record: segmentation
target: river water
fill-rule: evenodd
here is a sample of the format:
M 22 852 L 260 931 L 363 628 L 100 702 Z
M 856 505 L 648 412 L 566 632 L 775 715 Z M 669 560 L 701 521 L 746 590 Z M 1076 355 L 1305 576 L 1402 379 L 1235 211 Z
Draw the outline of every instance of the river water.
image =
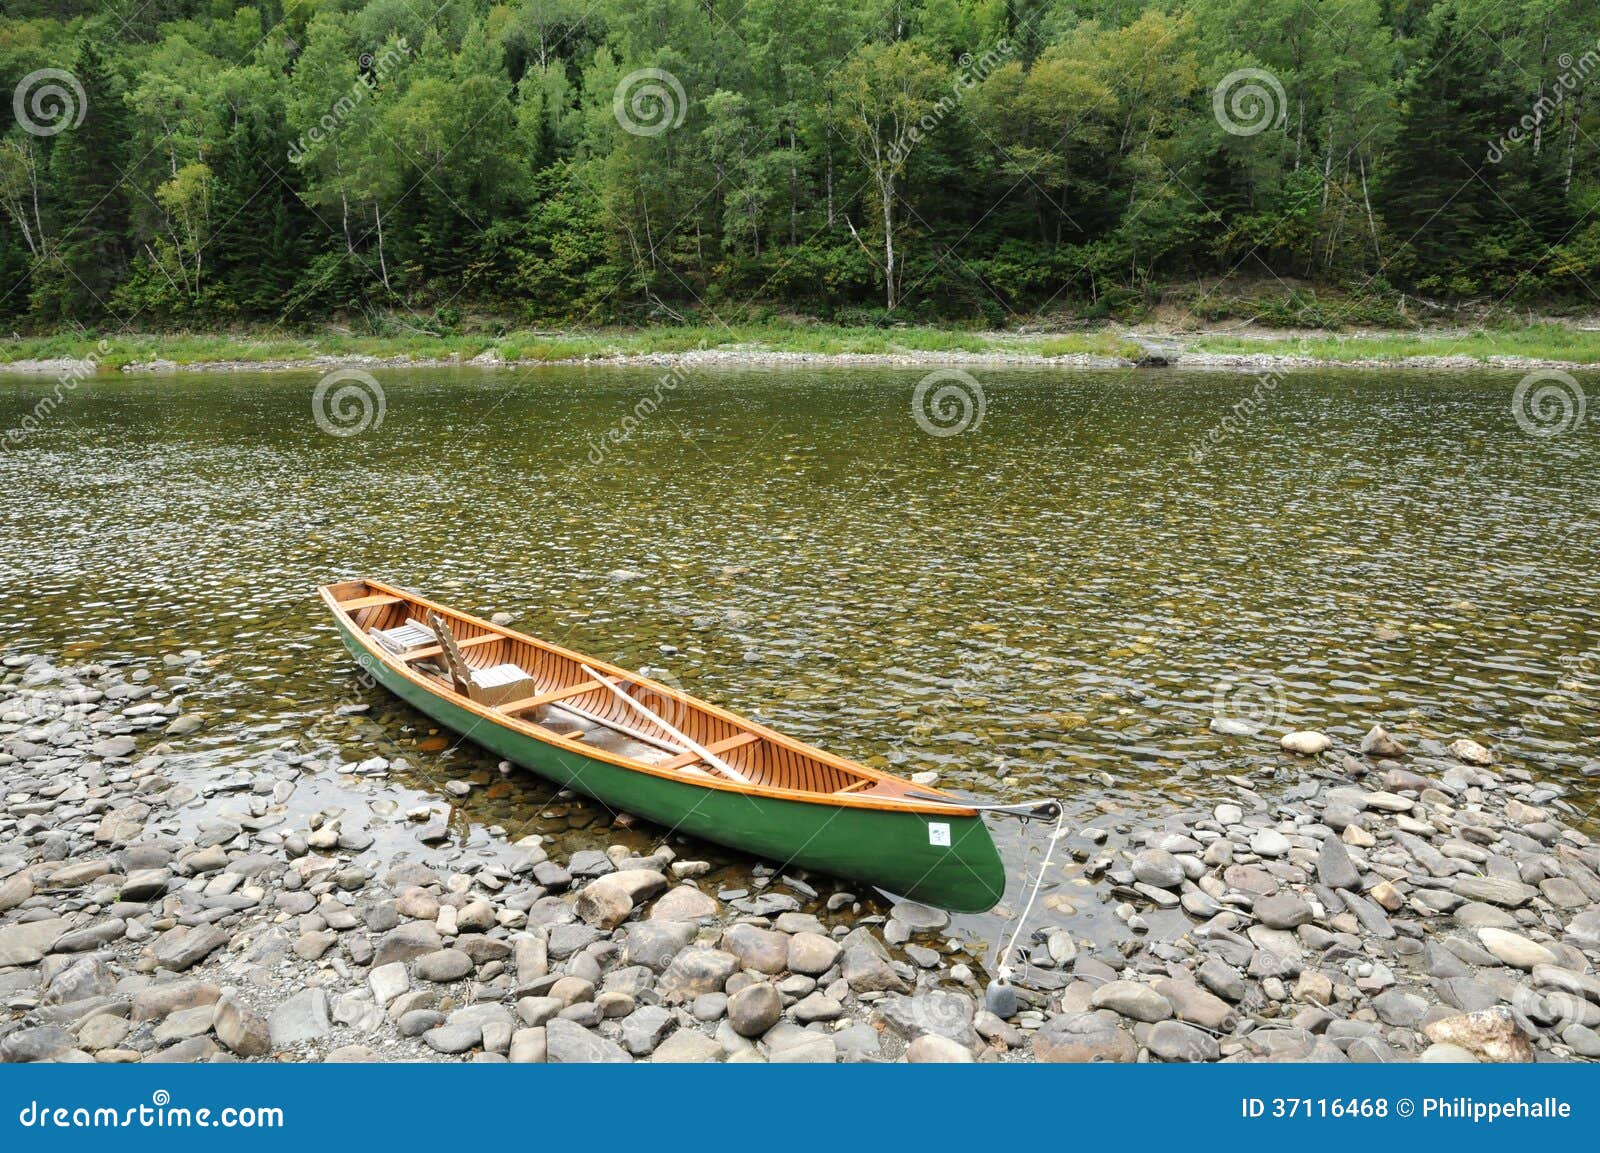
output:
M 404 757 L 416 796 L 441 801 L 437 783 L 456 775 L 491 784 L 457 805 L 457 835 L 468 842 L 541 831 L 571 849 L 619 839 L 599 806 L 552 800 L 551 786 L 523 773 L 502 781 L 490 757 L 428 732 L 426 719 L 357 682 L 313 591 L 321 582 L 371 574 L 481 614 L 509 610 L 522 630 L 674 679 L 692 692 L 845 755 L 994 799 L 1063 796 L 1076 826 L 1106 810 L 1147 815 L 1206 801 L 1222 773 L 1287 785 L 1308 768 L 1275 746 L 1288 728 L 1316 727 L 1348 747 L 1378 718 L 1406 739 L 1476 737 L 1509 762 L 1571 785 L 1581 808 L 1600 798 L 1600 419 L 1540 437 L 1517 420 L 1514 372 L 1303 371 L 1272 381 L 1226 372 L 1039 370 L 969 365 L 966 412 L 914 407 L 925 368 L 376 370 L 362 409 L 339 381 L 314 404 L 318 373 L 96 378 L 56 395 L 54 381 L 0 382 L 0 603 L 7 640 L 67 658 L 125 661 L 198 648 L 213 671 L 187 702 L 209 716 L 200 736 L 221 770 L 247 769 L 281 744 Z M 1042 831 L 1006 823 L 995 830 L 1016 871 L 1038 856 Z M 717 885 L 738 885 L 749 863 L 700 845 L 678 848 L 718 862 Z M 320 804 L 355 803 L 332 777 L 310 795 Z M 1217 717 L 1262 725 L 1256 737 L 1213 732 Z

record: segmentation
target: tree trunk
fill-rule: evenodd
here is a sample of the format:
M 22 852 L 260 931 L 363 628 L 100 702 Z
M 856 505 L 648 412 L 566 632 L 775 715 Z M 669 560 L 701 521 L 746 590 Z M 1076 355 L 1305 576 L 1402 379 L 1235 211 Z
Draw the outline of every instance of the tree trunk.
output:
M 381 205 L 375 199 L 374 206 L 381 277 L 386 290 L 393 292 L 387 272 L 381 216 Z
M 1566 161 L 1563 190 L 1564 195 L 1570 195 L 1575 159 L 1576 142 L 1579 130 L 1579 121 L 1581 116 L 1582 90 L 1581 88 L 1573 95 L 1571 121 L 1567 140 Z
M 827 95 L 827 125 L 825 130 L 826 152 L 826 210 L 827 224 L 831 231 L 835 224 L 833 153 L 832 143 L 833 133 L 833 95 L 831 89 Z
M 893 239 L 893 208 L 894 186 L 892 178 L 884 181 L 881 187 L 882 210 L 885 239 L 885 272 L 887 307 L 892 312 L 897 306 L 895 257 Z
M 1366 213 L 1369 224 L 1369 229 L 1374 246 L 1375 254 L 1381 263 L 1382 256 L 1375 224 L 1374 215 L 1368 191 L 1368 187 L 1364 164 L 1364 157 L 1358 150 L 1358 160 L 1360 167 L 1360 176 Z
M 796 142 L 793 117 L 791 117 L 788 124 L 789 148 L 790 202 L 790 242 L 792 247 L 797 244 L 797 216 L 798 176 L 795 158 L 796 154 Z

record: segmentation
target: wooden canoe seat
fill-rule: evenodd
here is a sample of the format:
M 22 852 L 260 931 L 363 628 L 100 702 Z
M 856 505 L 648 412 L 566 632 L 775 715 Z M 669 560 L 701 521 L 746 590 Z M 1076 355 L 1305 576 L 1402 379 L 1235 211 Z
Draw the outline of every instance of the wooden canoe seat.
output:
M 521 666 L 507 662 L 483 670 L 467 665 L 461 653 L 461 648 L 447 622 L 437 612 L 430 612 L 428 618 L 443 654 L 456 691 L 479 703 L 492 706 L 532 695 L 538 684 Z
M 391 595 L 372 595 L 339 602 L 339 607 L 348 613 L 353 613 L 362 609 L 384 606 L 401 603 L 402 598 Z
M 709 745 L 707 749 L 714 754 L 721 754 L 755 742 L 761 739 L 758 734 L 743 732 Z M 660 762 L 654 767 L 666 770 L 675 770 L 684 769 L 697 764 L 702 759 L 698 753 L 686 752 L 667 760 Z
M 507 714 L 528 711 L 552 703 L 597 690 L 603 687 L 599 680 L 589 680 L 579 684 L 560 689 L 550 690 L 519 700 L 513 700 L 497 707 Z M 607 680 L 617 684 L 618 677 L 608 677 Z

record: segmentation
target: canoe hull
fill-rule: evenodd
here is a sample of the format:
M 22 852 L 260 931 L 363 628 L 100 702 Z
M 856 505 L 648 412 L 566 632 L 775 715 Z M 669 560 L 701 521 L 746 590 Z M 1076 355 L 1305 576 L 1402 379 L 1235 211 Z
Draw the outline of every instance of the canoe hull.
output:
M 992 908 L 1004 894 L 1005 870 L 981 816 L 887 811 L 796 801 L 709 788 L 639 772 L 558 747 L 481 718 L 395 672 L 384 662 L 375 660 L 340 620 L 337 624 L 342 642 L 365 670 L 390 691 L 443 726 L 491 752 L 557 784 L 582 793 L 614 809 L 640 816 L 664 827 L 766 858 L 781 867 L 796 866 L 874 885 L 894 894 L 957 912 L 980 912 Z

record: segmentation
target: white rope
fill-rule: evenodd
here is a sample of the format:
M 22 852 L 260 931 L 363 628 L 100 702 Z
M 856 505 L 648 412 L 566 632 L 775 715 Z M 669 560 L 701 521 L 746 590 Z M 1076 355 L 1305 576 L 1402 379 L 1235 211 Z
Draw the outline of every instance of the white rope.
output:
M 1001 954 L 997 972 L 1000 983 L 1008 983 L 1012 973 L 1010 962 L 1018 941 L 1026 925 L 1035 901 L 1045 879 L 1056 844 L 1064 834 L 1065 808 L 1060 805 L 1055 829 L 1050 838 L 1044 858 L 1012 937 Z

